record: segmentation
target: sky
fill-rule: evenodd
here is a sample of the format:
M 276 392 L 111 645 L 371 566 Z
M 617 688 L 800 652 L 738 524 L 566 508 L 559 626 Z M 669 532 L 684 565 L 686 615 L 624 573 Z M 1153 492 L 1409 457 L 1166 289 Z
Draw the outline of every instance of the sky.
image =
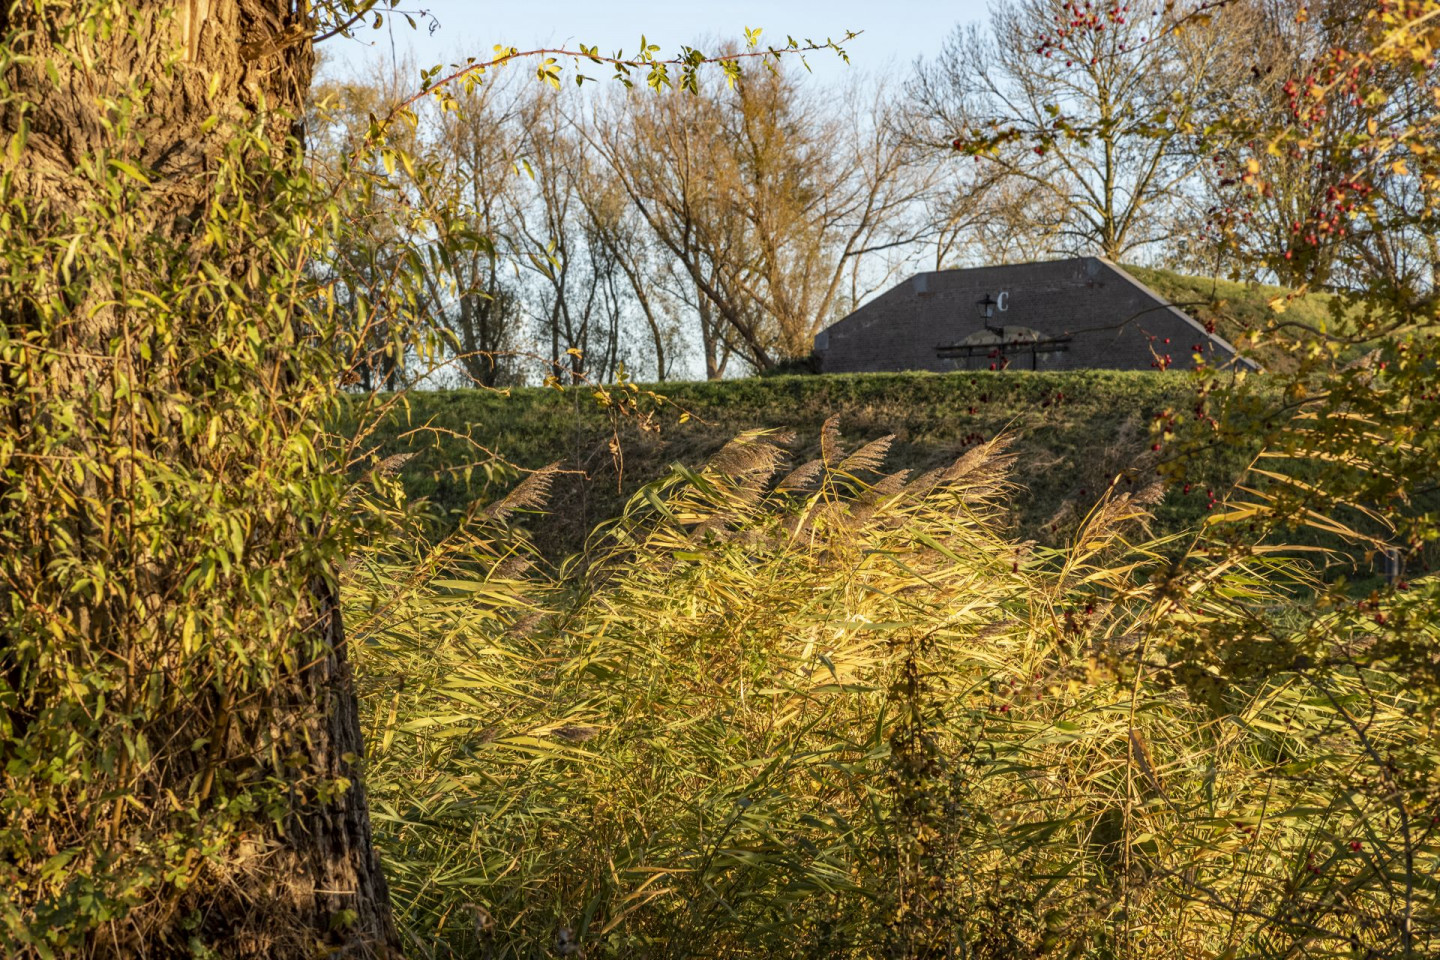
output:
M 985 19 L 986 0 L 863 0 L 668 0 L 592 0 L 583 3 L 572 0 L 402 0 L 398 10 L 413 13 L 424 9 L 434 16 L 412 31 L 402 17 L 388 18 L 381 30 L 362 30 L 358 41 L 337 37 L 322 44 L 329 71 L 363 74 L 381 58 L 404 57 L 408 49 L 421 67 L 491 54 L 496 43 L 522 48 L 584 42 L 610 54 L 621 48 L 629 55 L 637 51 L 641 34 L 668 54 L 685 44 L 708 38 L 743 41 L 743 28 L 763 28 L 762 39 L 783 43 L 787 35 L 818 40 L 842 37 L 847 30 L 864 32 L 845 46 L 853 67 L 870 74 L 908 70 L 915 57 L 937 54 L 944 38 L 956 24 Z M 817 53 L 807 59 L 818 79 L 839 77 L 847 69 L 833 53 Z M 433 34 L 427 23 L 437 24 Z

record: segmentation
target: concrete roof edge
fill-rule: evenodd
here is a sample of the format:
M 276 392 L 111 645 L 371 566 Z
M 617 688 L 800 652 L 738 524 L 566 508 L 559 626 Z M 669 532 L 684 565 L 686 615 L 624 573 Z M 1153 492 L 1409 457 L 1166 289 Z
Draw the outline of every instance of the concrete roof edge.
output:
M 949 268 L 940 270 L 918 271 L 908 276 L 899 283 L 908 282 L 916 277 L 924 275 L 946 275 L 967 273 L 984 270 L 988 271 L 1041 266 L 1051 266 L 1101 258 L 1085 255 L 1067 257 L 1051 260 L 1041 260 L 1012 263 L 992 264 L 968 267 Z
M 1218 334 L 1209 332 L 1204 326 L 1184 311 L 1175 306 L 1166 298 L 1131 274 L 1120 265 L 1102 256 L 1094 256 L 1088 259 L 1096 260 L 1122 279 L 1159 303 L 1163 304 L 1165 308 L 1192 328 L 1198 333 L 1222 346 L 1230 352 L 1232 360 L 1237 360 L 1253 370 L 1259 370 L 1258 364 L 1247 358 L 1241 357 L 1236 347 Z

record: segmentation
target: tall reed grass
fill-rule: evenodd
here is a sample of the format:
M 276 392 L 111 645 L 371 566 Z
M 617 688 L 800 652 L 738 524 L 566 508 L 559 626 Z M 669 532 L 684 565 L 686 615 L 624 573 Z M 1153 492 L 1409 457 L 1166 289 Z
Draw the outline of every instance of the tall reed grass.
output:
M 760 430 L 740 435 L 700 468 L 677 465 L 593 534 L 584 554 L 551 571 L 538 561 L 515 519 L 542 502 L 547 470 L 434 544 L 419 529 L 354 558 L 344 586 L 370 739 L 367 781 L 400 919 L 415 957 L 1087 957 L 1418 956 L 1436 941 L 1436 856 L 1433 733 L 1417 722 L 1406 689 L 1378 670 L 1287 666 L 1236 680 L 1200 655 L 1238 636 L 1251 643 L 1317 627 L 1304 566 L 1282 550 L 1230 551 L 1197 536 L 1151 539 L 1145 524 L 1161 490 L 1106 494 L 1062 550 L 1011 541 L 999 520 L 1012 483 L 1004 441 L 985 442 L 948 467 L 915 477 L 883 470 L 888 437 L 847 449 L 833 418 L 822 430 L 819 460 L 787 464 L 788 436 Z M 1386 764 L 1421 772 L 1403 798 L 1384 786 Z

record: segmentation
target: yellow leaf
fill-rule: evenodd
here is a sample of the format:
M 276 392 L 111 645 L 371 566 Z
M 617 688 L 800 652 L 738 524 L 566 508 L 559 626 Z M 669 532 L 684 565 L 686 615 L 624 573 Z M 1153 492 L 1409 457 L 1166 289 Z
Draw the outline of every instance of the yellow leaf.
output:
M 109 162 L 111 166 L 127 175 L 131 178 L 143 184 L 149 185 L 150 181 L 135 165 L 118 159 L 111 159 Z

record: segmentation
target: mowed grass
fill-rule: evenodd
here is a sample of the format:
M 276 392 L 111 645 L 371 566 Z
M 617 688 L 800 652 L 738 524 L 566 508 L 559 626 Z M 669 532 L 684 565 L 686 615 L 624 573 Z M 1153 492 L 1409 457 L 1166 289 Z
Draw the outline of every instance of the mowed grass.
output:
M 402 470 L 407 490 L 450 517 L 499 496 L 525 472 L 559 460 L 565 472 L 554 486 L 548 513 L 529 522 L 538 545 L 552 560 L 574 553 L 596 525 L 617 515 L 632 492 L 667 472 L 672 463 L 701 463 L 739 432 L 760 427 L 793 431 L 799 438 L 790 448 L 796 463 L 817 457 L 819 427 L 837 413 L 847 440 L 866 441 L 893 434 L 890 469 L 924 470 L 952 460 L 974 444 L 1005 433 L 1019 456 L 1015 479 L 1021 486 L 1010 513 L 1017 535 L 1050 542 L 1064 535 L 1110 483 L 1140 487 L 1153 483 L 1166 450 L 1154 451 L 1156 417 L 1168 411 L 1188 418 L 1196 403 L 1194 385 L 1183 373 L 1088 371 L 1053 373 L 1008 371 L 764 377 L 732 381 L 647 385 L 630 394 L 637 408 L 624 414 L 598 401 L 593 388 L 411 392 L 366 440 L 376 455 L 413 454 Z M 1193 525 L 1206 512 L 1210 494 L 1238 478 L 1253 451 L 1230 446 L 1207 451 L 1188 466 L 1189 491 L 1173 487 L 1155 512 L 1158 529 L 1173 530 Z

